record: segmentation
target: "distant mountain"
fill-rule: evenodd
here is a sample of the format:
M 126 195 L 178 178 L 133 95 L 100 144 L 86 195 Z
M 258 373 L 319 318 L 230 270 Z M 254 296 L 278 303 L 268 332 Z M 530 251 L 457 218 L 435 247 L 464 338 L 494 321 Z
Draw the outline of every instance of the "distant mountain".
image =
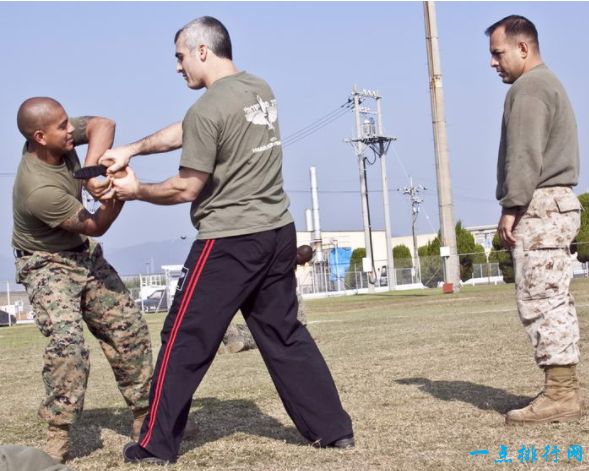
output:
M 121 275 L 129 275 L 151 273 L 162 273 L 161 265 L 182 265 L 187 256 L 193 240 L 187 239 L 183 240 L 177 239 L 172 241 L 153 242 L 145 243 L 117 249 L 105 249 L 105 256 L 109 262 L 117 271 Z
M 15 282 L 15 272 L 14 257 L 8 256 L 0 255 L 0 282 L 10 282 L 12 286 Z M 6 286 L 0 286 L 0 291 L 4 290 Z

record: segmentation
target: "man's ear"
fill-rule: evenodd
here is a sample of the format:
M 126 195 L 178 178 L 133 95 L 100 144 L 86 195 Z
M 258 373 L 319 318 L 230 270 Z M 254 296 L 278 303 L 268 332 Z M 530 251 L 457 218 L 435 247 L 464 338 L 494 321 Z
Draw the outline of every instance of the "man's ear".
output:
M 518 48 L 522 59 L 526 59 L 529 54 L 529 47 L 528 43 L 524 41 L 520 41 L 519 43 L 518 41 Z
M 40 144 L 41 145 L 46 145 L 46 141 L 44 132 L 41 130 L 37 130 L 33 132 L 32 136 L 32 140 L 36 143 Z
M 200 60 L 204 62 L 206 60 L 208 53 L 208 48 L 206 45 L 202 44 L 201 43 L 198 47 L 198 56 Z

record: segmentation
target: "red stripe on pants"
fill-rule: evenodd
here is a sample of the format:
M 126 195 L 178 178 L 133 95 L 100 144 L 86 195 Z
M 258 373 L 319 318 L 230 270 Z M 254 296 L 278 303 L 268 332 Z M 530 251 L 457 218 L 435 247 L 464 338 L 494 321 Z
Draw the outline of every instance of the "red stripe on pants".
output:
M 156 421 L 159 403 L 161 396 L 169 359 L 174 345 L 177 334 L 201 274 L 215 242 L 214 240 L 206 240 L 202 251 L 195 265 L 194 270 L 186 290 L 182 298 L 176 319 L 175 319 L 159 372 L 158 373 L 156 390 L 155 390 L 153 403 L 150 409 L 150 418 L 146 435 L 139 445 L 144 448 L 148 446 L 150 440 L 152 435 L 153 427 Z

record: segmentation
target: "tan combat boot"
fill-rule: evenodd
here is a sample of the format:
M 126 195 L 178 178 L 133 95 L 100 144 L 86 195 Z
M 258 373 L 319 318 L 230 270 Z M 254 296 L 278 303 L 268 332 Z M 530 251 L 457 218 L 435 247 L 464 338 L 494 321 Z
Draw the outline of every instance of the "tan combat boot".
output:
M 130 437 L 133 442 L 137 442 L 139 439 L 140 432 L 145 418 L 149 410 L 149 407 L 145 407 L 132 411 L 133 413 L 134 421 L 133 419 L 132 429 Z
M 565 366 L 551 366 L 545 367 L 545 389 L 529 405 L 521 409 L 509 411 L 506 416 L 506 424 L 536 424 L 556 422 L 563 422 L 577 420 L 584 415 L 584 406 L 576 375 L 575 364 Z
M 43 450 L 53 459 L 59 463 L 65 463 L 69 449 L 70 433 L 70 425 L 48 425 L 47 440 Z

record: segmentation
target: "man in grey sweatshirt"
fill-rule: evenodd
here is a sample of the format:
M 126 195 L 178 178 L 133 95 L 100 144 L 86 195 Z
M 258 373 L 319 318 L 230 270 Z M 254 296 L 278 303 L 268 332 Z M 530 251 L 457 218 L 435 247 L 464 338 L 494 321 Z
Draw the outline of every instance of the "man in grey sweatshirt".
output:
M 505 98 L 497 171 L 497 197 L 503 210 L 497 229 L 504 245 L 511 249 L 515 270 L 516 297 L 519 316 L 535 350 L 536 364 L 545 371 L 545 388 L 527 407 L 507 412 L 507 424 L 549 423 L 580 419 L 584 412 L 575 367 L 579 360 L 579 330 L 574 300 L 569 291 L 571 267 L 570 245 L 580 227 L 580 203 L 571 188 L 577 184 L 579 169 L 579 155 L 576 120 L 564 87 L 541 60 L 537 31 L 533 23 L 521 16 L 512 15 L 500 20 L 485 31 L 490 38 L 491 67 L 496 70 L 504 83 L 512 85 Z

